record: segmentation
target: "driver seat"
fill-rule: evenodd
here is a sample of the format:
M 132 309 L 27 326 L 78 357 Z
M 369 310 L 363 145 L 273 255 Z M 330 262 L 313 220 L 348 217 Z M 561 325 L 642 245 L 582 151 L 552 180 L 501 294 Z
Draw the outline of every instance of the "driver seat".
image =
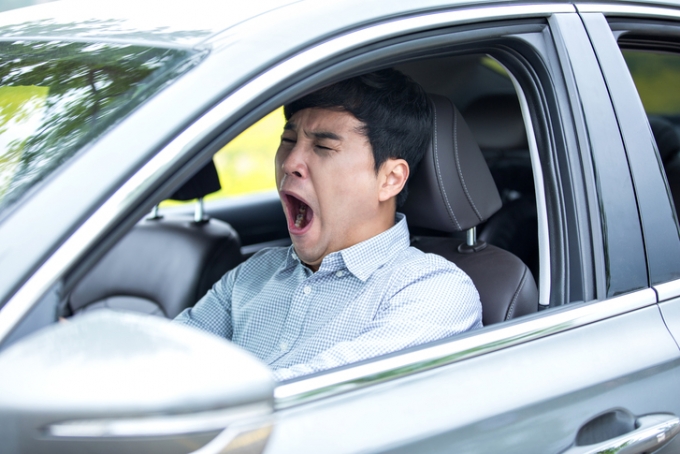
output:
M 462 116 L 448 98 L 437 95 L 430 95 L 434 111 L 434 125 L 431 143 L 425 156 L 409 181 L 409 196 L 401 210 L 406 216 L 412 232 L 420 230 L 428 234 L 412 237 L 412 246 L 425 252 L 438 254 L 457 265 L 472 279 L 479 292 L 483 310 L 483 325 L 489 325 L 538 311 L 538 293 L 536 283 L 530 270 L 517 256 L 505 250 L 476 239 L 476 226 L 487 220 L 501 208 L 502 204 L 497 188 L 479 147 Z M 466 232 L 466 240 L 453 236 L 460 232 Z
M 240 240 L 236 231 L 228 223 L 203 215 L 202 197 L 221 189 L 215 164 L 211 161 L 173 194 L 170 199 L 185 201 L 198 199 L 198 209 L 194 216 L 160 216 L 154 209 L 154 215 L 141 221 L 106 254 L 76 285 L 68 296 L 63 315 L 75 315 L 93 310 L 108 309 L 138 312 L 170 318 L 174 318 L 183 310 L 197 302 L 224 273 L 241 263 Z

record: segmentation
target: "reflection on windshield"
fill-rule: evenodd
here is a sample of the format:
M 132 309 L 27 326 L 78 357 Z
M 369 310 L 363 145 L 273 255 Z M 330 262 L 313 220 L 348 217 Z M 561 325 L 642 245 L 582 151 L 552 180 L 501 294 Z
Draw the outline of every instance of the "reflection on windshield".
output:
M 15 87 L 0 87 L 0 148 L 6 152 L 0 157 L 0 200 L 2 200 L 9 187 L 13 177 L 17 172 L 17 168 L 21 160 L 24 142 L 37 131 L 45 106 L 45 100 L 49 91 L 48 87 L 24 86 Z
M 67 160 L 80 148 L 189 66 L 191 62 L 188 51 L 118 44 L 58 42 L 37 42 L 16 41 L 0 43 L 0 212 L 15 201 L 31 187 Z

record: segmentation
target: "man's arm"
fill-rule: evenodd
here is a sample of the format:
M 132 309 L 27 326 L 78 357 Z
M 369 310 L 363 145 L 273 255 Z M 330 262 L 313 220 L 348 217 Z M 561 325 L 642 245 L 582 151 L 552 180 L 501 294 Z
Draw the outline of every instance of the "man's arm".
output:
M 350 341 L 341 342 L 321 353 L 305 364 L 298 364 L 290 367 L 275 369 L 274 374 L 277 380 L 284 380 L 359 361 L 450 336 L 470 330 L 482 327 L 481 306 L 478 293 L 471 280 L 457 268 L 437 270 L 402 288 L 379 310 L 375 317 L 358 337 Z
M 231 340 L 233 331 L 231 312 L 231 299 L 233 286 L 237 270 L 241 267 L 240 266 L 228 272 L 218 281 L 213 286 L 193 307 L 186 309 L 172 321 L 195 327 L 227 339 Z

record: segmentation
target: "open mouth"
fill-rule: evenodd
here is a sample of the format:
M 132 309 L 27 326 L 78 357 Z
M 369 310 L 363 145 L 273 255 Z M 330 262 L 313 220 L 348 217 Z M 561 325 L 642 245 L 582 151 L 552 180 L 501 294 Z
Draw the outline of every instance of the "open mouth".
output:
M 313 216 L 313 210 L 303 201 L 289 194 L 285 194 L 284 198 L 286 207 L 288 211 L 288 217 L 289 231 L 296 234 L 303 233 L 311 224 Z

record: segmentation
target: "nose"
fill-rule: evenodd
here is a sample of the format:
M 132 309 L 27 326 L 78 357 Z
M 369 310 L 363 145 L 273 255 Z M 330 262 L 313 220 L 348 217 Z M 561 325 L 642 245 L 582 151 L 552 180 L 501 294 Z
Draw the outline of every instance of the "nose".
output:
M 302 144 L 298 141 L 288 154 L 282 157 L 281 165 L 281 169 L 285 175 L 298 177 L 299 178 L 306 178 L 308 174 L 307 165 L 305 159 L 305 153 Z

